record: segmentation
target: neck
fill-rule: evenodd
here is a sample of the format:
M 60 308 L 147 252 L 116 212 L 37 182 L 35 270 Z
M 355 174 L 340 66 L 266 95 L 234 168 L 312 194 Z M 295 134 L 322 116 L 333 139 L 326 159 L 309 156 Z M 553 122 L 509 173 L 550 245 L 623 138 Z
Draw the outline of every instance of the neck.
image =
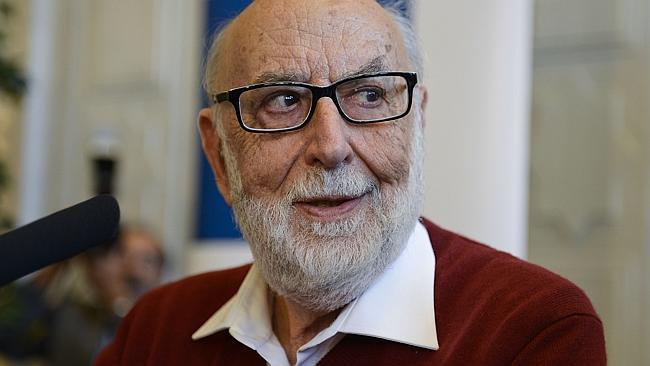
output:
M 273 329 L 276 336 L 283 347 L 291 365 L 295 365 L 297 360 L 297 352 L 300 347 L 308 342 L 321 331 L 330 325 L 337 317 L 341 310 L 341 308 L 330 312 L 324 311 L 313 311 L 303 307 L 296 303 L 279 295 L 275 295 L 274 299 L 273 314 Z

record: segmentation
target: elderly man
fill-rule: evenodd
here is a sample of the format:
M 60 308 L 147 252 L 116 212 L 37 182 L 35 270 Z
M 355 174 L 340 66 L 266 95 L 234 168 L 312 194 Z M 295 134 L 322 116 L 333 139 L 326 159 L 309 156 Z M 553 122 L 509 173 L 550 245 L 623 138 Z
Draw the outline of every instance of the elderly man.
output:
M 424 113 L 428 93 L 416 77 L 421 65 L 412 29 L 398 11 L 370 0 L 257 0 L 216 36 L 206 64 L 205 88 L 215 104 L 199 113 L 199 124 L 204 150 L 214 171 L 220 192 L 233 208 L 238 223 L 253 252 L 254 265 L 196 276 L 163 287 L 146 295 L 127 317 L 113 342 L 98 358 L 99 365 L 263 365 L 406 365 L 605 364 L 603 327 L 585 295 L 574 285 L 542 269 L 449 232 L 419 217 L 423 195 L 422 172 Z

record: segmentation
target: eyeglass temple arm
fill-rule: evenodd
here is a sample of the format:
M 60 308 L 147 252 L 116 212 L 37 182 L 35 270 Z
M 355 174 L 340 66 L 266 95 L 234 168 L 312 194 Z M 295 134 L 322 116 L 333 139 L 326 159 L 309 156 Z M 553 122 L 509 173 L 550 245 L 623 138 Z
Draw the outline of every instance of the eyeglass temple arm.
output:
M 220 94 L 213 95 L 212 99 L 213 103 L 219 103 L 224 102 L 229 100 L 229 93 L 227 92 L 221 92 L 223 93 L 218 93 Z

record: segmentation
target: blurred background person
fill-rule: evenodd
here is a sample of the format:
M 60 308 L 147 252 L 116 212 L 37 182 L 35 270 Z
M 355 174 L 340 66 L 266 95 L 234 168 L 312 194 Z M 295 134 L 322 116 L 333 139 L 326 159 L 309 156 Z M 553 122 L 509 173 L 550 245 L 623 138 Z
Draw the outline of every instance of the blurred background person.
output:
M 58 307 L 54 307 L 46 358 L 50 365 L 88 365 L 97 353 L 112 337 L 120 320 L 128 311 L 141 294 L 159 284 L 163 261 L 163 256 L 160 244 L 152 234 L 141 226 L 127 226 L 122 229 L 116 242 L 89 252 L 82 257 L 82 269 L 86 273 L 81 273 L 68 280 L 67 289 L 58 289 L 63 295 L 57 294 L 64 299 Z
M 161 280 L 164 258 L 162 247 L 158 239 L 147 229 L 143 226 L 139 225 L 131 225 L 122 231 L 119 243 L 124 274 L 128 288 L 129 299 L 131 303 L 141 295 L 159 284 Z
M 162 271 L 163 255 L 160 243 L 154 235 L 142 226 L 135 225 L 122 228 L 116 241 L 94 249 L 70 260 L 48 267 L 24 283 L 16 283 L 0 292 L 0 355 L 13 363 L 34 363 L 42 365 L 90 365 L 97 352 L 111 339 L 119 322 L 142 293 L 159 284 Z

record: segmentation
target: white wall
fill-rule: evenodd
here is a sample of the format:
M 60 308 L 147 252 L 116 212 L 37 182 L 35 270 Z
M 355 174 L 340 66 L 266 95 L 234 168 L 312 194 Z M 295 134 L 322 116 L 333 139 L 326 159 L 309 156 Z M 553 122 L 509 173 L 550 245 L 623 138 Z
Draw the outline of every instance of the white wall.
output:
M 424 83 L 429 91 L 426 138 L 427 154 L 425 165 L 427 191 L 424 214 L 438 224 L 522 257 L 526 255 L 529 148 L 529 124 L 532 10 L 530 0 L 502 0 L 486 1 L 454 0 L 419 0 L 414 11 L 414 20 L 426 58 Z
M 119 173 L 116 184 L 123 220 L 145 222 L 162 236 L 173 277 L 182 273 L 187 244 L 190 239 L 193 217 L 197 142 L 195 122 L 199 103 L 200 56 L 202 43 L 203 5 L 202 1 L 148 0 L 32 0 L 30 55 L 28 63 L 29 86 L 25 101 L 19 223 L 24 223 L 88 198 L 92 193 L 90 163 L 99 138 L 114 140 L 115 157 L 119 159 Z

